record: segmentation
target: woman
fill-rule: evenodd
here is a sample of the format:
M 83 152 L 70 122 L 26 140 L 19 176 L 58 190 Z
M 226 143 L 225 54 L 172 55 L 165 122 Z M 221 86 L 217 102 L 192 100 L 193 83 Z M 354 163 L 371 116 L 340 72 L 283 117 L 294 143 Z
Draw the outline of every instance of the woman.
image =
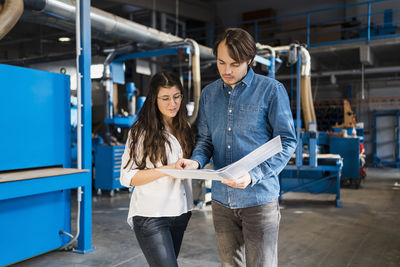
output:
M 180 158 L 190 156 L 194 146 L 194 139 L 187 118 L 186 106 L 183 102 L 183 88 L 178 78 L 172 72 L 164 71 L 154 75 L 151 80 L 148 94 L 145 102 L 138 115 L 138 120 L 131 126 L 122 160 L 120 181 L 123 186 L 130 187 L 135 186 L 131 199 L 127 222 L 134 230 L 137 239 L 149 265 L 154 266 L 178 266 L 177 259 L 186 227 L 191 216 L 191 210 L 194 206 L 190 181 L 183 179 L 175 179 L 156 170 L 164 168 L 174 168 L 174 163 Z

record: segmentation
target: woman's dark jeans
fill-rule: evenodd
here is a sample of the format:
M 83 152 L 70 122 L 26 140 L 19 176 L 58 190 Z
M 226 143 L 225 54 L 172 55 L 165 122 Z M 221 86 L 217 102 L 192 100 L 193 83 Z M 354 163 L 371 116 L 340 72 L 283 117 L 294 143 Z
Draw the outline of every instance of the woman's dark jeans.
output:
M 176 217 L 149 217 L 135 216 L 133 217 L 134 231 L 137 239 L 147 261 L 149 266 L 166 267 L 178 267 L 177 259 L 180 249 L 184 233 L 186 229 L 189 220 L 191 216 L 191 211 L 188 212 Z

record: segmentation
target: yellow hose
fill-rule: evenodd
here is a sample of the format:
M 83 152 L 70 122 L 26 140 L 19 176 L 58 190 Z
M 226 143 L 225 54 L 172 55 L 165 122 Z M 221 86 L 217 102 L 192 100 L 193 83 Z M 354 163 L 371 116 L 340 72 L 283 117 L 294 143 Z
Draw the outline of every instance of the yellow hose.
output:
M 13 28 L 18 21 L 22 14 L 24 9 L 23 0 L 4 0 L 4 4 L 0 10 L 1 10 L 0 17 L 0 40 Z

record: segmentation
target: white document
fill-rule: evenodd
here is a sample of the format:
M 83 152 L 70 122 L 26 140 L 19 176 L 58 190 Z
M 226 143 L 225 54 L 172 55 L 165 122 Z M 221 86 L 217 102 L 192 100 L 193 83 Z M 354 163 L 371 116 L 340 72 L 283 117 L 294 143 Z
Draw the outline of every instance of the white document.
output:
M 165 173 L 173 177 L 180 178 L 198 179 L 219 180 L 230 179 L 234 179 L 238 178 L 251 170 L 260 164 L 276 154 L 281 152 L 282 148 L 280 136 L 275 137 L 266 143 L 239 160 L 223 168 L 217 170 L 201 169 L 191 170 L 169 169 L 157 169 L 157 171 Z

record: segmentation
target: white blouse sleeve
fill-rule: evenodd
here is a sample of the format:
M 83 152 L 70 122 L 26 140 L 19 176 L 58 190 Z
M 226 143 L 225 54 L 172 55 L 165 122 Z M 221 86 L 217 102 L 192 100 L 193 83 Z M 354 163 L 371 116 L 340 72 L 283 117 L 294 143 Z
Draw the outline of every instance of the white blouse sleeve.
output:
M 139 170 L 134 160 L 131 160 L 131 161 L 128 166 L 127 163 L 129 162 L 130 156 L 130 150 L 131 152 L 130 145 L 131 140 L 130 133 L 131 132 L 129 132 L 125 147 L 124 153 L 123 153 L 121 166 L 120 177 L 120 181 L 121 185 L 129 188 L 133 186 L 131 186 L 131 181 L 134 176 Z M 138 146 L 142 146 L 142 142 L 139 142 Z M 137 151 L 141 151 L 140 147 Z

